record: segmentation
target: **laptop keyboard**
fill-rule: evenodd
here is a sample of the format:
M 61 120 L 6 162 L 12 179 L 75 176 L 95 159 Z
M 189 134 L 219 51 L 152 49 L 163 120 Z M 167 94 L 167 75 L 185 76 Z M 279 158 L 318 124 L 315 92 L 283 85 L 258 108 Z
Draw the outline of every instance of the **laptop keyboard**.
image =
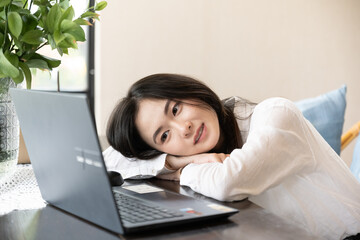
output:
M 114 192 L 114 197 L 121 215 L 122 220 L 132 223 L 137 223 L 156 220 L 173 218 L 183 216 L 180 212 L 176 212 L 172 210 L 161 207 L 157 205 L 146 202 L 136 198 L 131 197 L 120 192 Z

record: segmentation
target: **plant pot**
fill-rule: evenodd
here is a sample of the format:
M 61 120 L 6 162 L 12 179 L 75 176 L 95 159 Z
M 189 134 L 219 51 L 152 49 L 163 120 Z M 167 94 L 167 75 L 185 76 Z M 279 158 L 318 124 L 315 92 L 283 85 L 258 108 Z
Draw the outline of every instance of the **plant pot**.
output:
M 12 78 L 0 78 L 0 179 L 4 178 L 7 175 L 14 171 L 16 165 L 18 160 L 19 148 L 19 122 L 15 111 L 15 107 L 11 99 L 9 92 L 9 88 L 17 86 L 11 79 Z

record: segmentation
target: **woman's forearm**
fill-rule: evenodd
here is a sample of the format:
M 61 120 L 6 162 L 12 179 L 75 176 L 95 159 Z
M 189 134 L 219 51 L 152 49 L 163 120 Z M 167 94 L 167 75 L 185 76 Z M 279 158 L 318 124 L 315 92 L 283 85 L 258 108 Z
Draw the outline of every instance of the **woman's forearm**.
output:
M 168 155 L 166 156 L 165 167 L 169 169 L 170 170 L 177 170 L 182 168 L 186 166 L 191 163 L 201 164 L 202 163 L 220 162 L 221 163 L 229 156 L 228 154 L 218 153 L 202 153 L 204 154 L 200 154 L 188 156 L 178 156 Z

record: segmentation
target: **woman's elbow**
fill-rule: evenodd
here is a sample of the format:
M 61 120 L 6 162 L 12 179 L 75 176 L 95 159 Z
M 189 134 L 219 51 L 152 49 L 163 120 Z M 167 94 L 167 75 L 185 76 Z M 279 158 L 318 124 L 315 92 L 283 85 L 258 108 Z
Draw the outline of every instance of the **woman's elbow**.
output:
M 212 198 L 213 198 L 219 201 L 229 201 L 229 197 L 226 192 L 225 192 L 220 189 L 215 191 L 214 191 Z
M 238 182 L 234 179 L 237 179 L 228 175 L 225 175 L 225 177 L 217 182 L 219 184 L 214 184 L 209 192 L 212 192 L 211 197 L 217 200 L 222 201 L 235 201 L 242 200 L 248 197 L 248 194 L 247 194 L 239 189 L 238 184 Z
M 236 192 L 230 189 L 225 189 L 224 187 L 223 189 L 219 189 L 216 191 L 214 193 L 212 197 L 217 200 L 220 201 L 227 202 L 238 201 L 246 199 L 248 196 L 248 194 L 245 194 L 240 192 Z

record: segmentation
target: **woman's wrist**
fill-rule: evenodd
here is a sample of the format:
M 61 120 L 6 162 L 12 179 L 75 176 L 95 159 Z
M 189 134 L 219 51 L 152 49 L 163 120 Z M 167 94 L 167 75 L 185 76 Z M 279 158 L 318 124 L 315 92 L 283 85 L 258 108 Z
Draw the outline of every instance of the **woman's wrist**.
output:
M 167 155 L 165 161 L 165 167 L 169 169 L 170 170 L 177 170 L 184 167 L 189 164 L 192 163 L 191 157 L 180 157 L 171 155 Z

